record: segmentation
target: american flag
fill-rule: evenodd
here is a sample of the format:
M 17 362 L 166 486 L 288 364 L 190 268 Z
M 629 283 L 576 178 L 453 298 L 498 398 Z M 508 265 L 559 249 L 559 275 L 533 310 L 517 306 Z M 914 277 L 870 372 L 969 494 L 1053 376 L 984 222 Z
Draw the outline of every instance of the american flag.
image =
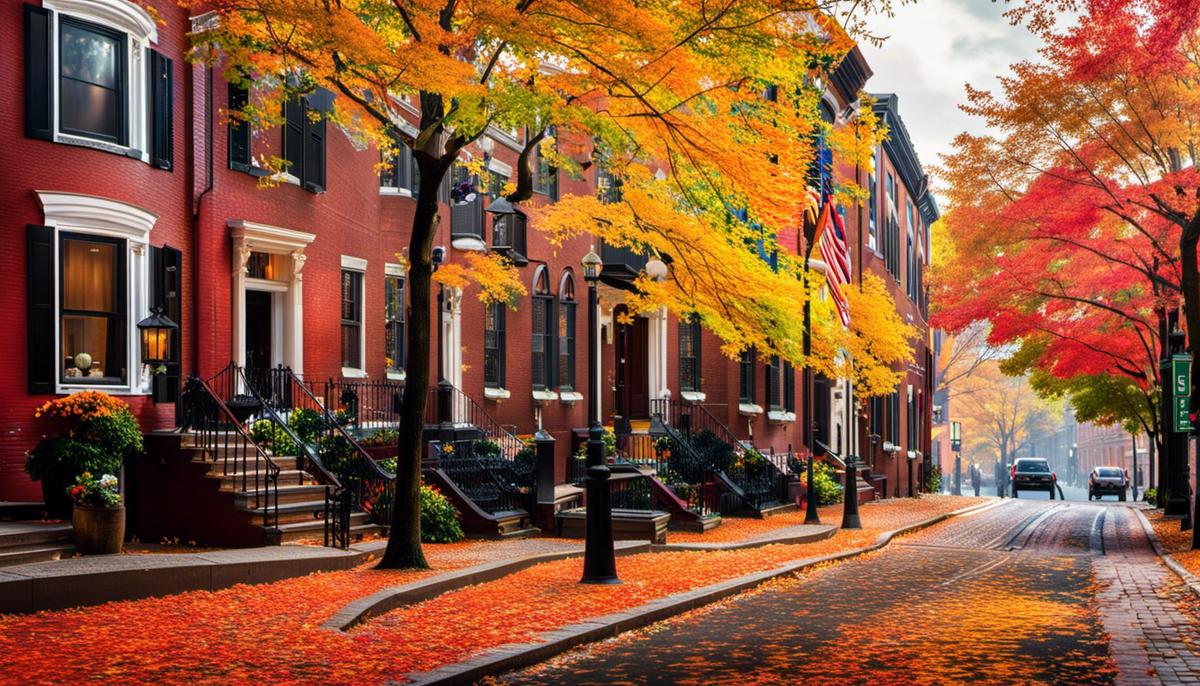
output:
M 842 289 L 850 285 L 852 276 L 852 266 L 847 234 L 840 214 L 835 211 L 832 196 L 826 195 L 818 224 L 818 234 L 820 238 L 820 249 L 823 261 L 827 264 L 826 275 L 827 285 L 843 326 L 849 326 L 850 312 Z

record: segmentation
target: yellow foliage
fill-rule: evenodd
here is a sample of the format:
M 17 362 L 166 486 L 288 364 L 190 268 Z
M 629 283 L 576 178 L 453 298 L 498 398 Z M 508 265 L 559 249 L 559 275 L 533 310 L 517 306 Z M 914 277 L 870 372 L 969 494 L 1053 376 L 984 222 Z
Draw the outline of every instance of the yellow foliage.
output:
M 479 286 L 478 300 L 485 303 L 504 303 L 514 308 L 518 299 L 527 293 L 519 273 L 508 258 L 495 253 L 482 254 L 470 252 L 465 255 L 466 263 L 453 263 L 442 265 L 433 275 L 434 281 L 447 287 L 465 290 L 471 282 Z

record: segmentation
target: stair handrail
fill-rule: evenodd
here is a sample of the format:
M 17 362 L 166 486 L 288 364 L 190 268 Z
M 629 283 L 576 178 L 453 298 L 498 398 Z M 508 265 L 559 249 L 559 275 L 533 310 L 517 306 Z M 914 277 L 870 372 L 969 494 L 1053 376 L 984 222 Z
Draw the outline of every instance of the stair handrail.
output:
M 823 451 L 835 461 L 841 465 L 842 469 L 846 469 L 849 468 L 849 463 L 836 452 L 822 441 L 819 439 L 814 438 L 814 444 Z
M 283 431 L 298 450 L 297 467 L 301 472 L 311 476 L 321 485 L 326 487 L 324 510 L 322 514 L 324 525 L 324 545 L 345 549 L 349 547 L 349 533 L 345 518 L 339 515 L 336 505 L 344 499 L 344 489 L 338 478 L 326 468 L 316 451 L 298 436 L 272 404 L 265 399 L 256 384 L 252 382 L 245 370 L 233 361 L 226 368 L 214 375 L 213 380 L 225 377 L 231 394 L 235 394 L 240 390 L 255 400 L 261 419 L 266 419 Z M 276 394 L 276 385 L 272 382 L 272 397 Z
M 501 447 L 501 455 L 510 461 L 514 459 L 518 452 L 525 447 L 525 442 L 513 433 L 509 431 L 494 418 L 473 398 L 456 386 L 451 385 L 453 400 L 451 411 L 451 418 L 457 418 L 460 413 L 455 411 L 458 407 L 464 408 L 467 422 L 483 431 L 486 436 L 495 441 Z M 437 399 L 438 387 L 435 383 L 430 389 L 431 396 L 428 407 L 437 408 Z M 435 412 L 434 421 L 438 419 Z
M 369 512 L 376 524 L 384 526 L 390 525 L 391 515 L 390 509 L 394 500 L 396 475 L 382 467 L 345 428 L 329 410 L 326 404 L 316 397 L 306 383 L 299 379 L 290 367 L 280 367 L 282 376 L 290 382 L 293 394 L 298 387 L 301 397 L 307 398 L 310 405 L 307 409 L 319 410 L 323 417 L 325 424 L 351 446 L 355 456 L 356 473 L 348 476 L 349 484 L 343 484 L 354 493 L 353 506 L 362 506 Z M 378 482 L 372 486 L 372 493 L 368 494 L 367 490 L 368 482 Z M 381 501 L 386 503 L 386 507 L 378 507 Z M 391 498 L 380 497 L 390 492 Z
M 216 412 L 242 439 L 242 445 L 253 448 L 255 455 L 254 483 L 255 509 L 261 509 L 263 516 L 263 526 L 267 529 L 277 529 L 279 524 L 278 479 L 282 470 L 266 451 L 252 438 L 241 423 L 219 395 L 213 389 L 210 383 L 196 375 L 191 375 L 186 383 L 181 399 L 183 403 L 183 427 L 194 430 L 199 428 L 202 447 L 217 461 L 218 451 L 216 444 L 217 434 L 215 430 L 206 425 L 197 427 L 196 423 L 198 410 L 195 393 L 202 392 L 205 400 L 215 408 Z M 248 456 L 244 452 L 241 456 L 242 491 L 248 490 Z M 260 462 L 267 467 L 260 489 L 258 466 Z M 227 445 L 224 451 L 224 473 L 229 474 L 229 459 Z M 235 472 L 239 462 L 235 448 L 234 462 Z

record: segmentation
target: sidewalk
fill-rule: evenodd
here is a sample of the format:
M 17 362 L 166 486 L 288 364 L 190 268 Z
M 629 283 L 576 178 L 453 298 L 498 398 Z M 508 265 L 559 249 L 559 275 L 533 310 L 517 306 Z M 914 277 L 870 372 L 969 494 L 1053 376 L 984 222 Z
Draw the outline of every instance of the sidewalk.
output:
M 419 604 L 401 606 L 346 633 L 321 626 L 346 606 L 378 592 L 479 565 L 513 559 L 534 551 L 544 554 L 579 548 L 579 542 L 544 539 L 425 546 L 433 570 L 380 572 L 365 565 L 347 571 L 313 575 L 259 586 L 238 586 L 215 592 L 192 592 L 161 598 L 118 602 L 84 610 L 0 617 L 0 653 L 9 657 L 0 669 L 0 682 L 15 678 L 24 683 L 55 683 L 103 676 L 123 681 L 189 684 L 221 680 L 266 682 L 377 683 L 443 667 L 510 643 L 537 640 L 542 633 L 671 596 L 775 569 L 788 563 L 870 546 L 884 533 L 984 501 L 971 498 L 933 497 L 863 506 L 864 529 L 809 543 L 713 551 L 670 551 L 631 554 L 618 560 L 621 586 L 582 586 L 577 583 L 583 563 L 577 558 L 542 563 L 496 580 L 451 591 Z M 825 523 L 838 524 L 831 512 Z

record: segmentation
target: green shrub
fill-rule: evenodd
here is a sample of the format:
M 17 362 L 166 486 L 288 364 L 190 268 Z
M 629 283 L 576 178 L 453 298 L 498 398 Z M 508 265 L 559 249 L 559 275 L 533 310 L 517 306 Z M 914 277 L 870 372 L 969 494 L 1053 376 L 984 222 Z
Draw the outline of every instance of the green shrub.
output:
M 930 470 L 928 480 L 927 490 L 931 493 L 938 493 L 941 491 L 942 483 L 942 471 L 940 467 L 941 466 L 933 465 Z
M 484 437 L 475 440 L 473 444 L 473 454 L 477 457 L 498 457 L 501 453 L 501 448 L 498 442 L 490 438 Z
M 298 447 L 291 438 L 286 429 L 272 420 L 263 418 L 257 421 L 252 425 L 250 433 L 255 443 L 262 447 L 269 448 L 275 456 L 296 456 L 299 452 Z
M 841 502 L 844 488 L 835 475 L 834 469 L 829 465 L 821 461 L 814 461 L 813 469 L 814 477 L 814 484 L 818 505 L 825 506 Z M 807 470 L 801 474 L 801 486 L 807 493 Z
M 1143 501 L 1149 503 L 1153 504 L 1157 504 L 1157 491 L 1156 487 L 1146 488 L 1143 494 Z
M 465 535 L 459 520 L 459 513 L 449 499 L 434 487 L 422 485 L 420 490 L 421 520 L 421 533 L 422 541 L 428 543 L 452 543 L 463 539 Z
M 704 430 L 692 436 L 690 441 L 692 449 L 708 468 L 720 470 L 727 470 L 733 462 L 735 453 L 734 448 L 710 430 Z
M 361 476 L 357 462 L 360 456 L 354 445 L 340 432 L 331 432 L 321 437 L 318 444 L 318 454 L 325 467 L 341 480 L 350 477 Z
M 318 435 L 325 427 L 326 422 L 324 416 L 311 409 L 301 408 L 293 411 L 288 418 L 288 424 L 299 439 L 310 444 L 314 443 Z
M 390 429 L 380 429 L 364 437 L 360 440 L 360 444 L 366 447 L 372 447 L 389 446 L 397 444 L 399 436 L 398 430 Z

